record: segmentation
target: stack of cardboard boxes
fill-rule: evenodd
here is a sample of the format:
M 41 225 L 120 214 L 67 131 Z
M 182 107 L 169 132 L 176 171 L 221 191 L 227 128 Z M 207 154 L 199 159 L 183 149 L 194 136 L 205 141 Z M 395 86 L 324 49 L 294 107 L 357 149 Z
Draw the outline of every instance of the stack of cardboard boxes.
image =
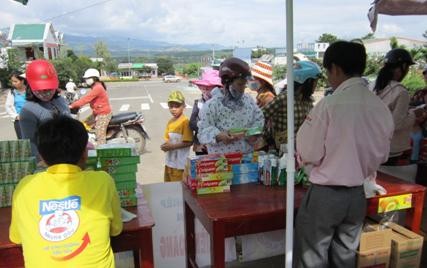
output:
M 106 149 L 99 149 L 94 152 L 91 152 L 91 156 L 88 159 L 87 165 L 90 169 L 107 171 L 114 179 L 122 207 L 135 206 L 137 203 L 137 199 L 135 190 L 137 186 L 136 179 L 137 166 L 140 161 L 140 159 L 131 148 L 110 148 Z
M 358 268 L 364 268 L 368 267 L 415 268 L 420 267 L 421 255 L 422 255 L 423 237 L 397 224 L 391 222 L 384 225 L 369 223 L 365 227 L 361 235 L 358 257 Z
M 14 140 L 12 141 L 0 141 L 0 207 L 6 207 L 11 206 L 13 192 L 18 182 L 25 176 L 33 173 L 35 169 L 35 158 L 31 156 L 30 140 Z
M 187 163 L 184 175 L 184 181 L 190 188 L 200 194 L 218 193 L 225 192 L 230 192 L 230 184 L 239 184 L 259 181 L 258 180 L 258 154 L 256 152 L 245 154 L 239 153 L 213 154 L 197 156 L 192 156 L 187 159 Z

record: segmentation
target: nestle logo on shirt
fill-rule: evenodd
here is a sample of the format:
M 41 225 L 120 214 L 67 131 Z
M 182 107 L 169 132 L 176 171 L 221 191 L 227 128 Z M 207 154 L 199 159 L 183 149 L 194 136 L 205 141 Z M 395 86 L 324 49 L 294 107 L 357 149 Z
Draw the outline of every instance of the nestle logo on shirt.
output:
M 79 210 L 81 205 L 81 200 L 80 196 L 69 196 L 69 197 L 62 199 L 56 200 L 58 199 L 46 200 L 41 200 L 39 204 L 39 214 L 42 215 L 51 214 L 55 212 L 56 211 Z

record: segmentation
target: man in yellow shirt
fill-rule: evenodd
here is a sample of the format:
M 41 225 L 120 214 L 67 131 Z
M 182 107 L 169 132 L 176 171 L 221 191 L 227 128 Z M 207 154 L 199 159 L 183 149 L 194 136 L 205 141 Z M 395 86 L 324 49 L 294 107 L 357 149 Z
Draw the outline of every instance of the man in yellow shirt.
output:
M 82 171 L 87 158 L 87 152 L 86 148 L 88 136 L 84 127 L 79 121 L 66 117 L 57 117 L 42 124 L 38 129 L 37 144 L 38 150 L 42 158 L 49 167 L 46 171 L 27 176 L 20 181 L 13 195 L 12 212 L 12 219 L 9 235 L 11 241 L 22 245 L 26 267 L 115 267 L 113 254 L 110 244 L 110 236 L 117 236 L 122 230 L 122 224 L 120 212 L 120 203 L 113 179 L 106 173 L 102 171 Z

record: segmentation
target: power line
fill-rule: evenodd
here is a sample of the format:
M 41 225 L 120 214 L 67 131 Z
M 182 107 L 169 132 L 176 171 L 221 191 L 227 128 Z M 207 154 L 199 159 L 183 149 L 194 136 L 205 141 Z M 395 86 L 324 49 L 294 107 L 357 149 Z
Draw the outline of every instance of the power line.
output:
M 103 0 L 105 1 L 100 1 L 92 4 L 85 7 L 80 8 L 63 13 L 63 14 L 48 18 L 47 18 L 42 21 L 51 21 L 58 18 L 71 14 L 87 9 L 92 7 L 95 6 L 103 4 L 107 2 L 114 1 L 112 0 Z

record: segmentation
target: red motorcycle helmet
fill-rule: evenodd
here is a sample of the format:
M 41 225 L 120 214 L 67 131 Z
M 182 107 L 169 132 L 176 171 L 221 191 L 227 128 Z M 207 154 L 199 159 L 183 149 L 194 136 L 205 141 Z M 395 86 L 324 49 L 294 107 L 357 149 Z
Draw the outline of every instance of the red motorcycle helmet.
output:
M 29 85 L 32 91 L 51 90 L 57 90 L 59 83 L 57 73 L 53 65 L 49 61 L 45 60 L 35 60 L 27 65 L 26 70 L 26 78 Z
M 240 59 L 235 57 L 231 57 L 223 61 L 220 66 L 219 71 L 219 75 L 223 84 L 226 84 L 237 78 L 243 78 L 245 79 L 251 76 L 251 73 L 249 65 L 244 61 Z

